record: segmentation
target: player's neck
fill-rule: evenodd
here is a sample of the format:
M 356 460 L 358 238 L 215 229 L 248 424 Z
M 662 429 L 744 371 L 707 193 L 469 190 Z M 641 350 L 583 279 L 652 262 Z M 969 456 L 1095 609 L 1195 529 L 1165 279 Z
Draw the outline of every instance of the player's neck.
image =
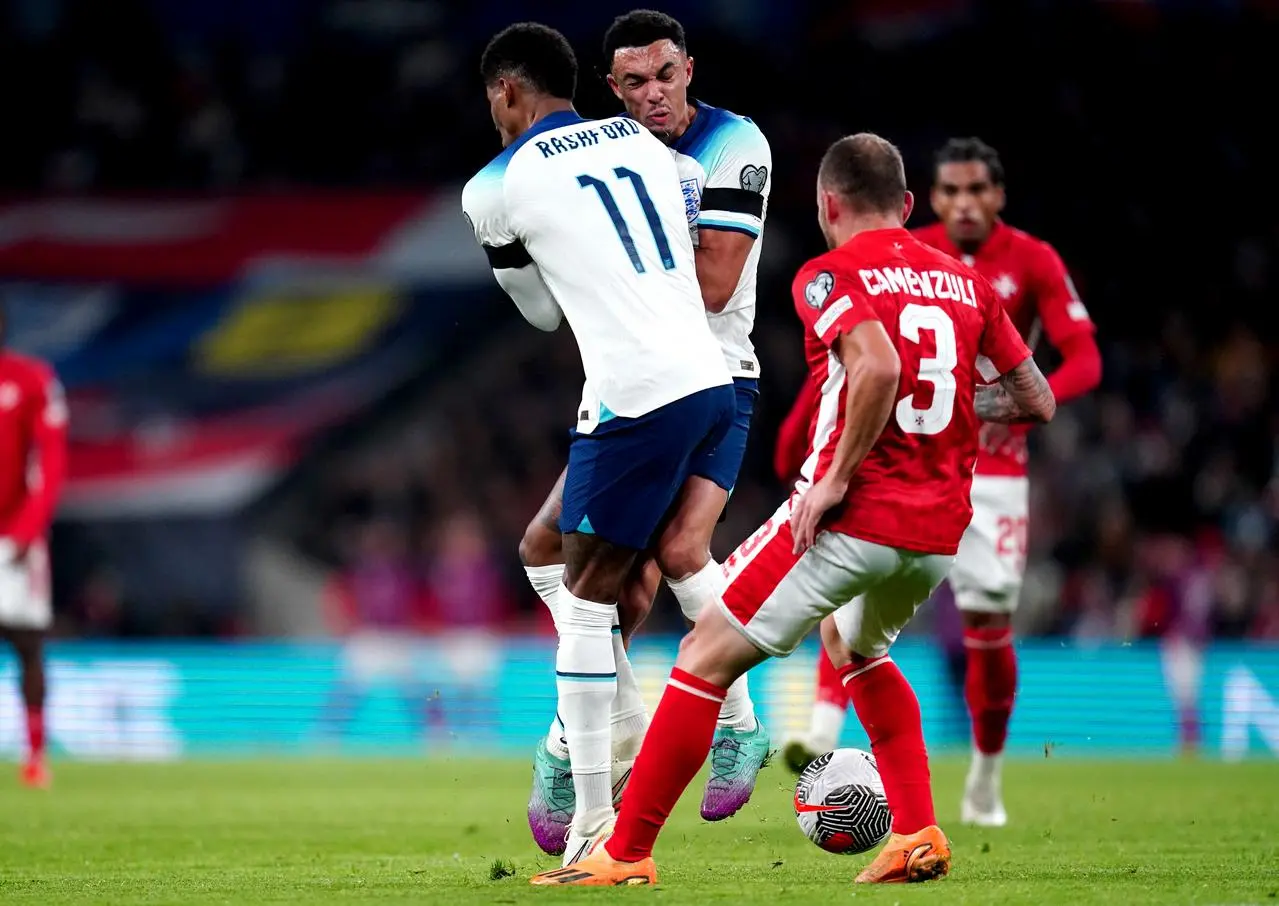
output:
M 685 114 L 680 125 L 672 132 L 667 140 L 668 144 L 674 143 L 682 137 L 691 126 L 698 113 L 696 103 L 690 99 L 686 104 L 685 110 Z
M 572 101 L 567 99 L 548 97 L 542 97 L 535 102 L 530 113 L 530 120 L 528 126 L 530 128 L 546 116 L 556 113 L 574 110 Z
M 838 225 L 832 230 L 836 248 L 842 246 L 860 234 L 872 231 L 904 228 L 900 216 L 884 214 L 866 214 L 849 218 L 847 222 Z

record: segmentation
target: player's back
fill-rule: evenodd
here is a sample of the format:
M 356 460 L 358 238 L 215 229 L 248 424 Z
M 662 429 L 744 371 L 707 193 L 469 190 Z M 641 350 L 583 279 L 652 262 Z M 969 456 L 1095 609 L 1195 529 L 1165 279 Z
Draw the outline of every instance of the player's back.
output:
M 988 346 L 991 318 L 1004 316 L 988 286 L 971 268 L 918 241 L 903 229 L 867 232 L 812 262 L 800 276 L 814 268 L 836 273 L 834 294 L 847 293 L 826 306 L 828 315 L 842 305 L 870 305 L 891 339 L 900 359 L 900 377 L 896 400 L 886 426 L 851 481 L 847 506 L 832 527 L 865 540 L 926 553 L 953 554 L 972 514 L 969 493 L 977 443 L 978 420 L 973 407 L 978 357 Z M 819 476 L 832 457 L 840 425 L 834 425 L 815 467 Z M 842 420 L 843 398 L 838 406 L 820 405 L 816 443 L 823 439 L 822 417 Z M 828 353 L 818 340 L 808 336 L 810 362 Z
M 581 351 L 588 389 L 609 413 L 635 417 L 697 391 L 731 382 L 720 351 L 706 320 L 676 167 L 668 147 L 625 116 L 587 122 L 568 110 L 545 117 L 467 184 L 462 200 L 469 217 L 483 216 L 498 206 L 513 239 L 522 244 L 570 323 Z

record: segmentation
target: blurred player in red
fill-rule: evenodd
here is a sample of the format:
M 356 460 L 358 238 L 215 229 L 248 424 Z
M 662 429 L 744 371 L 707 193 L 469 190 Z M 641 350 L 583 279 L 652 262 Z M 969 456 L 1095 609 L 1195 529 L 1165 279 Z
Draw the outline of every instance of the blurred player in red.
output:
M 49 365 L 5 349 L 6 319 L 0 307 L 0 634 L 11 643 L 20 662 L 22 695 L 26 711 L 28 751 L 20 776 L 28 786 L 45 787 L 52 781 L 45 757 L 45 731 L 44 708 L 46 691 L 43 640 L 52 622 L 49 559 L 46 538 L 65 473 L 67 410 L 62 389 Z
M 810 382 L 820 390 L 814 438 L 794 494 L 724 564 L 728 587 L 715 608 L 708 608 L 684 643 L 641 750 L 612 834 L 580 862 L 533 877 L 533 884 L 619 885 L 656 883 L 652 849 L 666 818 L 706 758 L 726 689 L 739 675 L 769 656 L 787 656 L 820 621 L 822 637 L 868 735 L 881 772 L 894 826 L 884 850 L 856 879 L 864 884 L 927 880 L 948 873 L 950 845 L 936 823 L 919 704 L 909 683 L 887 654 L 899 631 L 945 576 L 971 516 L 968 493 L 978 441 L 978 420 L 1047 421 L 1056 409 L 1050 389 L 989 285 L 970 268 L 914 239 L 902 226 L 912 206 L 898 149 L 877 135 L 861 134 L 836 141 L 823 158 L 818 177 L 819 222 L 831 250 L 802 267 L 793 284 L 794 305 L 803 323 Z M 1003 375 L 998 386 L 976 391 L 979 354 Z
M 971 718 L 974 752 L 961 806 L 962 821 L 982 826 L 1003 826 L 1007 820 L 1001 789 L 1002 757 L 1018 681 L 1010 617 L 1017 606 L 1025 567 L 1029 502 L 1026 433 L 1028 426 L 984 425 L 972 486 L 973 517 L 948 580 L 963 618 L 967 662 L 965 694 Z M 1027 344 L 1033 349 L 1042 331 L 1061 356 L 1061 364 L 1048 379 L 1057 401 L 1063 403 L 1093 390 L 1101 380 L 1101 357 L 1094 338 L 1095 328 L 1058 254 L 1049 244 L 1004 223 L 999 216 L 1005 204 L 1004 169 L 996 151 L 976 137 L 949 140 L 936 155 L 931 205 L 940 222 L 914 230 L 915 237 L 969 265 L 989 281 Z M 836 745 L 842 726 L 838 705 L 840 693 L 828 663 L 819 668 L 818 706 L 808 738 L 787 743 L 787 763 L 796 768 Z

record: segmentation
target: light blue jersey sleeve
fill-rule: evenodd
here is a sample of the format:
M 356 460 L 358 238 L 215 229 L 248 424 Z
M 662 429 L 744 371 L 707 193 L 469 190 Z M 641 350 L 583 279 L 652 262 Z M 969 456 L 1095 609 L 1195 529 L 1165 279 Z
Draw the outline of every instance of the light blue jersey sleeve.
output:
M 697 225 L 699 229 L 719 229 L 743 233 L 757 239 L 762 232 L 772 173 L 771 149 L 763 134 L 753 122 L 746 118 L 732 116 L 719 124 L 707 143 L 708 147 L 698 155 L 706 171 L 706 178 Z

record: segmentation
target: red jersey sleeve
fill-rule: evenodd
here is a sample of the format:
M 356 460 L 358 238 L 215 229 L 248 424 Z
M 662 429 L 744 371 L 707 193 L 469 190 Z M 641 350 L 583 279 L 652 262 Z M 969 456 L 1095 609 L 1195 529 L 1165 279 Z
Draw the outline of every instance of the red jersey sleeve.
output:
M 1031 357 L 1030 350 L 1008 316 L 1004 307 L 996 298 L 993 291 L 983 278 L 980 282 L 980 291 L 984 297 L 985 323 L 979 347 L 980 354 L 988 358 L 1000 376 L 1006 374 Z
M 52 521 L 66 473 L 66 444 L 67 408 L 62 387 L 51 370 L 41 368 L 35 374 L 35 392 L 29 403 L 27 415 L 32 420 L 31 432 L 36 450 L 36 474 L 31 490 L 7 534 L 21 547 L 25 547 L 46 534 Z
M 1031 274 L 1035 301 L 1039 316 L 1049 340 L 1055 348 L 1060 348 L 1063 341 L 1080 334 L 1090 334 L 1096 331 L 1087 310 L 1080 299 L 1063 261 L 1054 249 L 1046 243 L 1040 242 L 1034 255 Z
M 880 320 L 873 306 L 866 296 L 859 280 L 838 270 L 822 266 L 819 258 L 801 269 L 793 284 L 794 305 L 807 333 L 814 335 L 824 346 L 831 347 L 838 336 L 850 332 L 859 324 L 868 320 Z

